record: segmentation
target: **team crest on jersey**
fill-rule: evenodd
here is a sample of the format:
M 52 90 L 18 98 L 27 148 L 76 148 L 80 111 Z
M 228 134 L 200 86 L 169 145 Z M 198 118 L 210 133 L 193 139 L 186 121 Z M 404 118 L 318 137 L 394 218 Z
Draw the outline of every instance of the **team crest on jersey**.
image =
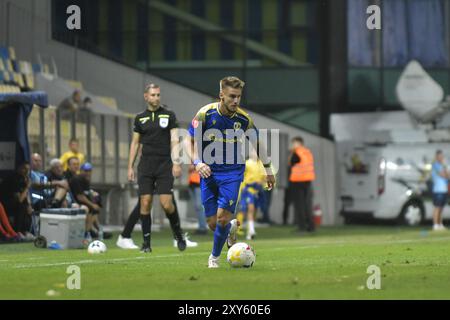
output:
M 233 127 L 234 125 L 234 130 L 239 130 L 241 127 L 241 123 L 239 122 L 234 122 L 234 123 Z
M 167 118 L 160 118 L 159 120 L 159 124 L 161 128 L 165 128 L 167 127 L 169 123 L 169 119 Z

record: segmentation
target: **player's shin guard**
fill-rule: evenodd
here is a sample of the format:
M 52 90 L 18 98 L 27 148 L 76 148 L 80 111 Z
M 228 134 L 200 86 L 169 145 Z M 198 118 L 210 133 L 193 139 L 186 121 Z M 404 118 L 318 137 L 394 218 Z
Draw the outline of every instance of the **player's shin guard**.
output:
M 212 254 L 215 257 L 219 257 L 221 253 L 223 247 L 225 243 L 229 233 L 231 226 L 229 222 L 226 226 L 222 226 L 222 225 L 218 223 L 215 230 L 214 235 L 214 240 Z

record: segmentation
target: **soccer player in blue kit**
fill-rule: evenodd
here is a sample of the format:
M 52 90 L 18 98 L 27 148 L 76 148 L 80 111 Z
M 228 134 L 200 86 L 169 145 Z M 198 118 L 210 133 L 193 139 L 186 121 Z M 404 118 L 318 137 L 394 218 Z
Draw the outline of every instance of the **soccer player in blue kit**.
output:
M 220 101 L 206 105 L 199 110 L 189 126 L 189 135 L 186 141 L 187 152 L 196 170 L 201 176 L 201 191 L 202 201 L 209 228 L 214 232 L 214 240 L 212 252 L 208 260 L 208 268 L 218 268 L 220 255 L 226 241 L 229 248 L 236 243 L 236 238 L 238 223 L 234 216 L 245 168 L 245 159 L 241 151 L 246 138 L 253 143 L 264 165 L 266 172 L 267 189 L 271 189 L 275 183 L 275 178 L 271 168 L 271 164 L 265 148 L 259 140 L 259 134 L 250 116 L 239 107 L 244 85 L 243 81 L 236 77 L 226 77 L 220 81 Z

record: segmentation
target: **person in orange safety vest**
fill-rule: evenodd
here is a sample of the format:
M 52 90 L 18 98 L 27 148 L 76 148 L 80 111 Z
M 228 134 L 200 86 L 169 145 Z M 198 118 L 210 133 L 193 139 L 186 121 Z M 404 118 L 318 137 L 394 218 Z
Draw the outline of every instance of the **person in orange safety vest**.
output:
M 313 209 L 312 202 L 313 194 L 312 183 L 315 179 L 314 160 L 312 152 L 304 146 L 304 142 L 302 137 L 294 137 L 291 141 L 291 154 L 289 158 L 290 171 L 288 191 L 294 204 L 294 208 L 299 232 L 315 232 L 315 227 L 313 217 Z

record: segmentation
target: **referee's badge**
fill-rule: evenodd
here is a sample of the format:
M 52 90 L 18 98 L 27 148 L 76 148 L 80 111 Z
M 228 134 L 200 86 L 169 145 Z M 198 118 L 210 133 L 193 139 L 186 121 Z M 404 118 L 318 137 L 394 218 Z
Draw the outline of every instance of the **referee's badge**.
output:
M 167 118 L 160 118 L 159 120 L 159 124 L 161 128 L 165 128 L 167 127 L 169 123 L 169 119 Z
M 234 122 L 234 130 L 239 130 L 241 127 L 241 123 L 239 122 Z

